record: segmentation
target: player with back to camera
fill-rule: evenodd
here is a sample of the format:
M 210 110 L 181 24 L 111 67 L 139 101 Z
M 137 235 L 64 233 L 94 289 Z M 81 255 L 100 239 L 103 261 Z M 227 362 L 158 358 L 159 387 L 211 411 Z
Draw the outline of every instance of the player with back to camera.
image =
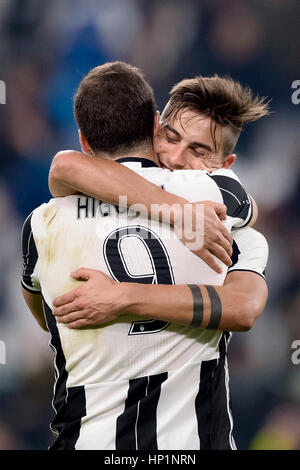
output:
M 238 237 L 239 246 L 235 252 L 236 266 L 250 264 L 255 273 L 229 273 L 222 288 L 225 272 L 217 274 L 200 259 L 191 253 L 162 226 L 158 236 L 152 220 L 150 238 L 147 218 L 137 227 L 135 216 L 120 214 L 111 205 L 104 215 L 101 204 L 95 209 L 81 195 L 55 199 L 35 210 L 24 226 L 23 243 L 27 261 L 23 278 L 26 298 L 30 307 L 33 296 L 42 301 L 39 287 L 31 282 L 40 282 L 47 323 L 52 335 L 52 343 L 56 350 L 56 362 L 59 373 L 56 383 L 54 403 L 57 415 L 51 427 L 57 430 L 57 439 L 52 448 L 149 449 L 233 448 L 232 425 L 227 385 L 226 352 L 227 334 L 221 330 L 242 331 L 250 327 L 263 309 L 267 294 L 264 279 L 257 275 L 266 261 L 266 245 L 261 237 L 255 238 L 256 256 L 251 258 L 248 238 L 246 245 L 244 235 Z M 109 322 L 96 329 L 70 329 L 62 322 L 56 322 L 51 310 L 52 301 L 59 292 L 70 290 L 69 272 L 79 266 L 100 269 L 122 283 L 106 278 L 112 301 L 130 298 L 122 289 L 128 285 L 133 288 L 149 289 L 149 310 L 141 312 L 138 299 L 135 305 L 128 306 L 112 314 Z M 115 86 L 114 100 L 108 105 L 111 112 L 102 128 L 116 125 L 112 135 L 118 135 L 119 123 L 113 119 L 114 114 L 129 97 L 134 103 L 130 82 L 134 79 L 149 101 L 149 88 L 137 70 L 116 62 L 97 68 L 82 80 L 75 101 L 75 106 L 89 114 L 86 96 L 97 96 L 96 107 L 104 101 L 107 106 L 108 87 Z M 149 171 L 148 176 L 157 184 L 163 183 L 167 190 L 181 193 L 187 199 L 201 199 L 204 194 L 222 200 L 221 191 L 213 178 L 203 172 L 186 172 L 180 182 L 180 172 L 170 172 L 151 167 L 152 145 L 145 145 L 151 135 L 148 131 L 147 138 L 132 147 L 123 143 L 111 152 L 112 157 L 135 156 L 133 169 L 146 176 L 145 159 Z M 227 218 L 240 224 L 249 218 L 249 212 L 231 204 Z M 133 115 L 138 116 L 140 121 L 145 102 L 135 95 L 135 104 L 124 121 L 127 127 Z M 249 294 L 246 290 L 246 279 L 250 276 L 252 285 L 257 291 L 257 299 L 250 308 Z M 104 154 L 100 141 L 100 147 L 90 144 L 94 154 Z M 82 148 L 87 151 L 87 141 L 80 125 Z M 186 283 L 178 286 L 164 285 L 142 285 L 146 282 L 162 284 Z M 42 312 L 37 308 L 31 309 L 41 322 Z M 122 216 L 127 225 L 123 231 Z M 203 287 L 204 282 L 216 287 Z M 245 194 L 239 184 L 239 194 Z M 185 302 L 183 311 L 178 305 Z M 129 83 L 124 88 L 125 76 Z M 245 250 L 238 253 L 242 244 Z M 95 80 L 99 87 L 95 90 Z M 140 284 L 132 284 L 133 279 Z

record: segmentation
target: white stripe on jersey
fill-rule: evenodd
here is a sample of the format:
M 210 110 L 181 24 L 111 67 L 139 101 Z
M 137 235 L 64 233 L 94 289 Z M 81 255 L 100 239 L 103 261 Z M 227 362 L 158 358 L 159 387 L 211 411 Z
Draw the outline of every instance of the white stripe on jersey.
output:
M 115 450 L 116 428 L 116 422 L 118 417 L 123 413 L 128 390 L 128 380 L 124 381 L 117 381 L 110 383 L 105 383 L 85 386 L 86 404 L 87 416 L 81 419 L 81 423 L 80 434 L 76 444 L 76 450 Z
M 199 388 L 199 384 L 201 367 L 201 363 L 193 363 L 174 371 L 168 372 L 168 379 L 162 384 L 160 397 L 157 409 L 157 433 L 158 449 L 187 450 L 191 450 L 200 449 L 200 442 L 198 434 L 198 424 L 195 409 L 195 401 Z
M 230 442 L 231 449 L 236 450 L 236 445 L 232 434 L 233 430 L 233 419 L 231 410 L 230 405 L 230 399 L 229 378 L 229 373 L 227 355 L 227 348 L 232 335 L 232 333 L 230 333 L 229 339 L 225 339 L 225 344 L 226 352 L 224 364 L 225 376 L 226 397 L 227 401 L 227 410 L 230 423 L 229 440 L 229 444 Z

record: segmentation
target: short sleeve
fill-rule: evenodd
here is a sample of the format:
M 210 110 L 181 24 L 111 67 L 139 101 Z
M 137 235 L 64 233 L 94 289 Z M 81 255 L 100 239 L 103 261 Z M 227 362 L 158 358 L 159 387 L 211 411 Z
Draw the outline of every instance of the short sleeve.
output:
M 33 294 L 42 292 L 36 282 L 33 286 L 32 275 L 36 264 L 38 259 L 38 255 L 33 235 L 31 226 L 31 222 L 32 214 L 30 214 L 25 221 L 23 225 L 21 238 L 23 261 L 23 269 L 21 281 L 23 288 Z
M 265 278 L 265 273 L 269 251 L 268 244 L 264 236 L 259 232 L 249 227 L 244 228 L 233 231 L 233 247 L 232 264 L 228 269 L 228 273 L 235 271 L 250 271 L 258 274 Z
M 217 170 L 209 174 L 209 175 L 216 183 L 222 195 L 223 201 L 227 208 L 227 215 L 234 219 L 233 227 L 240 228 L 246 226 L 252 218 L 253 212 L 253 208 L 252 201 L 239 180 L 233 171 L 226 169 L 220 169 L 222 170 Z

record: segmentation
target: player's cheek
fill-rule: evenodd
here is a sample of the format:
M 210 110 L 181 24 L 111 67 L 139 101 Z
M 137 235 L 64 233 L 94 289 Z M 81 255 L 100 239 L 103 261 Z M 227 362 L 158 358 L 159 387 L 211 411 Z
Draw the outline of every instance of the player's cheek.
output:
M 160 161 L 163 163 L 167 163 L 166 164 L 172 161 L 172 157 L 174 153 L 174 146 L 166 142 L 160 145 L 157 152 L 156 152 Z
M 189 165 L 191 169 L 198 170 L 205 170 L 210 171 L 214 168 L 210 168 L 209 166 L 205 164 L 201 158 L 190 155 L 188 159 Z
M 161 135 L 156 135 L 153 140 L 153 144 L 154 152 L 157 154 L 167 151 L 168 151 L 168 143 L 165 137 Z

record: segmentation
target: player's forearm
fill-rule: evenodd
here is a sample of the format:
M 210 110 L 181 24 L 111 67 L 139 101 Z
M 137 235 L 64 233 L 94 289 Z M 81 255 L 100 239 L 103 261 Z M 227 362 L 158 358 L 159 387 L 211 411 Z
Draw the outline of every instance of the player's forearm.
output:
M 148 316 L 152 318 L 183 325 L 191 325 L 196 311 L 198 321 L 202 316 L 202 320 L 199 328 L 204 329 L 208 328 L 226 331 L 248 331 L 254 324 L 257 316 L 252 307 L 251 297 L 224 286 L 213 286 L 219 298 L 219 305 L 214 301 L 205 286 L 197 286 L 200 290 L 202 298 L 202 307 L 196 302 L 191 289 L 188 285 L 148 285 L 128 283 L 121 283 L 119 288 L 123 290 L 122 305 L 118 307 L 122 313 L 129 312 L 141 316 Z M 213 327 L 218 323 L 218 328 Z
M 75 151 L 64 151 L 58 153 L 54 158 L 50 169 L 49 180 L 49 186 L 51 194 L 55 197 L 59 197 L 79 192 L 113 204 L 120 204 L 119 196 L 126 196 L 127 200 L 127 207 L 137 204 L 143 204 L 139 208 L 144 215 L 161 220 L 164 216 L 164 210 L 175 204 L 184 204 L 186 200 L 163 190 L 158 186 L 146 180 L 126 167 L 118 163 L 108 159 L 103 158 L 91 157 Z M 170 218 L 171 226 L 174 222 L 174 212 L 171 211 Z M 158 210 L 159 205 L 162 209 Z
M 39 294 L 32 294 L 27 291 L 22 287 L 22 291 L 24 299 L 28 307 L 35 318 L 42 329 L 48 332 L 48 328 L 45 319 L 42 303 L 42 296 Z

